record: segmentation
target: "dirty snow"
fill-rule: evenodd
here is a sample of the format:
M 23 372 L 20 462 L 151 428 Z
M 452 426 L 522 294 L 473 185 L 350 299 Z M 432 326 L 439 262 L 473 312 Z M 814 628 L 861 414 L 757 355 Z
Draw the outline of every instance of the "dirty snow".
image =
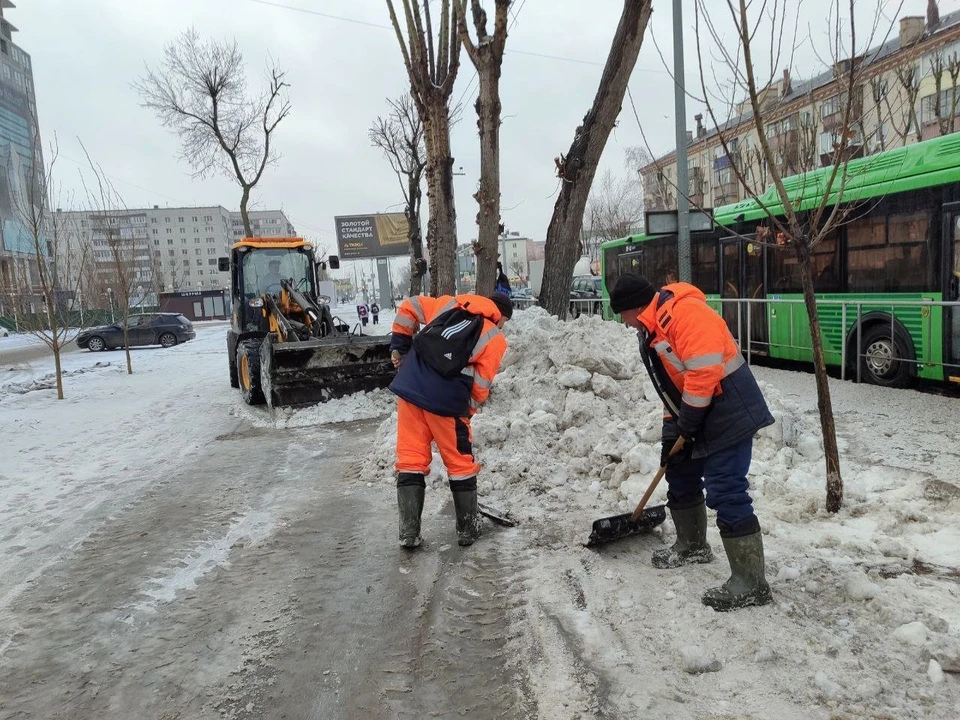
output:
M 485 498 L 539 532 L 541 550 L 528 619 L 534 626 L 554 617 L 575 640 L 538 627 L 530 630 L 542 659 L 529 672 L 538 698 L 554 697 L 570 718 L 578 711 L 591 716 L 592 700 L 551 655 L 562 656 L 570 642 L 580 643 L 606 684 L 624 693 L 613 715 L 697 717 L 708 711 L 723 717 L 858 717 L 885 712 L 894 717 L 958 717 L 960 679 L 947 671 L 943 683 L 930 660 L 945 668 L 960 657 L 960 482 L 956 399 L 836 382 L 832 383 L 846 491 L 844 509 L 834 516 L 823 510 L 824 474 L 813 376 L 761 368 L 756 372 L 776 422 L 755 438 L 751 490 L 762 525 L 774 605 L 724 616 L 700 605 L 701 591 L 724 580 L 729 572 L 713 522 L 708 536 L 719 558 L 712 564 L 659 573 L 649 566 L 649 551 L 673 538 L 669 519 L 653 538 L 626 541 L 598 553 L 581 547 L 593 519 L 633 509 L 657 469 L 662 409 L 640 361 L 633 331 L 589 316 L 564 324 L 536 308 L 517 313 L 507 330 L 510 347 L 488 403 L 473 421 L 475 451 L 483 467 L 478 486 Z M 382 422 L 362 479 L 392 483 L 396 414 Z M 428 485 L 443 492 L 446 481 L 436 454 Z M 709 688 L 689 675 L 713 669 Z M 665 501 L 666 483 L 662 483 L 650 503 Z M 636 674 L 645 675 L 644 689 L 636 687 Z

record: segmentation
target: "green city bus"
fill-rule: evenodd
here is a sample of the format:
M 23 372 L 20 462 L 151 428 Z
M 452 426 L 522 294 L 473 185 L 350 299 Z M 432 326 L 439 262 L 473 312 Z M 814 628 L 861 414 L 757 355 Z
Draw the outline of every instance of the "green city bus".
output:
M 960 273 L 960 133 L 849 161 L 842 203 L 851 210 L 846 221 L 814 248 L 815 285 L 827 362 L 868 382 L 902 388 L 916 378 L 960 383 L 960 307 L 944 304 L 958 300 Z M 770 221 L 763 207 L 783 212 L 776 190 L 770 187 L 759 200 L 751 198 L 715 210 L 715 231 L 691 238 L 692 279 L 724 317 L 746 353 L 797 361 L 811 361 L 808 317 L 803 306 L 799 267 L 792 250 L 770 243 Z M 622 272 L 637 272 L 662 285 L 677 279 L 677 237 L 636 235 L 605 243 L 602 247 L 603 295 L 608 309 L 609 290 Z M 832 167 L 784 179 L 786 190 L 804 212 L 818 206 Z

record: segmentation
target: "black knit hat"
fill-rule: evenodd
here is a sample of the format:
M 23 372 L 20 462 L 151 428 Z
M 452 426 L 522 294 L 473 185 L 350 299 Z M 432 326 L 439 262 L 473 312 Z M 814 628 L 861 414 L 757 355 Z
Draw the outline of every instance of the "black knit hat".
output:
M 487 297 L 496 305 L 502 316 L 509 320 L 512 316 L 513 310 L 513 305 L 509 296 L 501 292 L 495 292 Z
M 610 308 L 615 314 L 620 314 L 624 311 L 634 309 L 644 309 L 653 299 L 657 291 L 645 277 L 635 274 L 627 273 L 620 276 L 610 294 Z

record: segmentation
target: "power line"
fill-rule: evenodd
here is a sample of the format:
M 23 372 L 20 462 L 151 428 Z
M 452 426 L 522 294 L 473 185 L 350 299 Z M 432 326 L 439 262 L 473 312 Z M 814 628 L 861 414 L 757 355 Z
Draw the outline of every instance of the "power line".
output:
M 268 0 L 247 0 L 250 2 L 266 6 L 325 18 L 373 28 L 388 30 L 394 30 L 393 26 L 356 19 L 285 4 Z M 592 66 L 604 66 L 604 62 L 569 57 L 535 52 L 512 48 L 507 48 L 505 52 L 559 61 Z M 669 73 L 663 70 L 636 68 L 636 71 L 669 75 Z M 523 7 L 525 0 L 523 0 L 517 12 L 513 14 L 513 21 L 511 29 L 515 23 L 520 11 Z

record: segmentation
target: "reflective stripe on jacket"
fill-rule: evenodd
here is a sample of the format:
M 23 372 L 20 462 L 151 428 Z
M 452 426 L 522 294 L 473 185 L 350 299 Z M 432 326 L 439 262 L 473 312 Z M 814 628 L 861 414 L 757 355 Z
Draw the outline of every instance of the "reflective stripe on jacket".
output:
M 487 298 L 470 294 L 435 298 L 421 295 L 408 298 L 401 303 L 392 327 L 391 350 L 397 350 L 404 354 L 404 359 L 390 388 L 395 394 L 420 408 L 438 415 L 457 417 L 472 415 L 486 401 L 507 346 L 506 339 L 496 325 L 502 316 L 495 304 Z M 484 318 L 483 327 L 468 364 L 457 378 L 444 378 L 420 360 L 412 346 L 413 337 L 419 329 L 441 314 L 459 306 Z
M 717 452 L 755 434 L 760 429 L 774 422 L 757 383 L 722 318 L 706 304 L 706 298 L 700 290 L 686 283 L 674 283 L 664 287 L 638 318 L 646 330 L 640 351 L 646 354 L 645 363 L 656 384 L 662 387 L 667 412 L 682 430 L 695 436 L 694 457 L 701 457 Z

